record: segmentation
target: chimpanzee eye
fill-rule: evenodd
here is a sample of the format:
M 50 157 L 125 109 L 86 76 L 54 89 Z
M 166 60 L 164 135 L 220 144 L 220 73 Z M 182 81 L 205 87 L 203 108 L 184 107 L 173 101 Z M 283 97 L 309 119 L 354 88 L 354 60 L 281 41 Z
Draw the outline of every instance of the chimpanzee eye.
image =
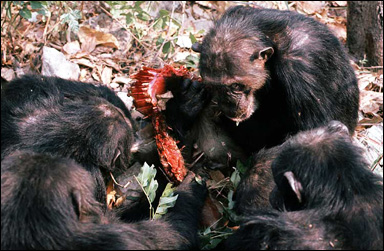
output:
M 234 83 L 230 85 L 230 89 L 233 91 L 243 91 L 244 89 L 244 85 L 239 83 Z

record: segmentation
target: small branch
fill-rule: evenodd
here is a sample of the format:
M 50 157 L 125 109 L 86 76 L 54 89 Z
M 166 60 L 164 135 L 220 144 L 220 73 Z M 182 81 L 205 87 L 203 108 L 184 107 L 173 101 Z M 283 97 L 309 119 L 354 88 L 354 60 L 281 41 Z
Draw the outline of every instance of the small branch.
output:
M 44 46 L 47 42 L 47 33 L 48 35 L 47 31 L 51 18 L 51 14 L 49 14 L 47 20 L 46 19 L 46 24 L 44 30 L 43 36 L 44 42 Z
M 366 67 L 362 66 L 359 68 L 364 69 L 383 69 L 383 66 L 368 66 Z
M 144 188 L 135 175 L 134 176 L 134 177 L 137 182 L 141 188 L 146 197 L 148 201 L 150 206 L 149 211 L 150 209 L 150 216 L 149 214 L 151 221 L 153 218 L 153 212 L 154 214 L 153 209 L 154 211 L 152 204 L 148 195 L 145 191 Z
M 163 42 L 155 56 L 152 61 L 153 61 L 158 58 L 166 42 L 168 42 L 170 35 L 171 25 L 173 18 L 175 7 L 175 1 L 173 1 L 172 4 L 172 10 L 168 26 L 166 39 Z
M 112 173 L 110 171 L 110 175 L 114 183 L 115 184 L 123 188 L 129 187 L 128 186 L 130 183 L 130 181 L 129 181 L 124 185 L 119 184 L 115 179 Z

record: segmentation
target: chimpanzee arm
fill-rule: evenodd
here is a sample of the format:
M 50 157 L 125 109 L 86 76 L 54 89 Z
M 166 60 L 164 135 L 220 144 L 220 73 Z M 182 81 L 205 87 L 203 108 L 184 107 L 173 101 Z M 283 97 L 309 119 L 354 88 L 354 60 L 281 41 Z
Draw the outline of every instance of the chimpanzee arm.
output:
M 178 188 L 176 192 L 179 196 L 174 207 L 162 218 L 157 220 L 150 220 L 129 224 L 96 225 L 92 229 L 87 227 L 85 232 L 75 237 L 75 247 L 81 249 L 85 248 L 110 249 L 150 249 L 154 250 L 161 249 L 194 249 L 198 248 L 197 229 L 199 217 L 202 209 L 207 190 L 204 186 L 198 184 L 194 179 L 194 174 L 190 173 Z M 88 233 L 86 231 L 91 231 L 92 235 Z
M 173 130 L 179 140 L 183 140 L 186 134 L 192 127 L 196 118 L 200 115 L 202 110 L 206 107 L 210 100 L 210 95 L 204 84 L 197 81 L 193 81 L 189 79 L 172 78 L 167 80 L 166 85 L 166 89 L 172 92 L 173 97 L 167 102 L 165 113 L 167 123 Z

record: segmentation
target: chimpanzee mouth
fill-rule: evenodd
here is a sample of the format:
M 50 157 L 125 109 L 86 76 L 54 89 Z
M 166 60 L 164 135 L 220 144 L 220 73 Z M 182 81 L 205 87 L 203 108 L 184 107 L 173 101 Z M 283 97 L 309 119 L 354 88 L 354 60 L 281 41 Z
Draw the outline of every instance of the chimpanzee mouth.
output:
M 234 117 L 226 115 L 226 117 L 235 122 L 237 127 L 241 121 L 242 122 L 250 118 L 255 111 L 258 107 L 256 102 L 252 102 L 247 108 L 246 111 L 236 116 L 236 114 Z
M 241 123 L 239 122 L 242 122 L 246 120 L 251 116 L 249 115 L 248 117 L 246 113 L 243 113 L 245 114 L 241 114 L 240 116 L 235 117 L 231 117 L 226 115 L 227 118 L 235 122 L 236 122 L 236 126 L 237 126 Z
M 255 96 L 251 96 L 246 107 L 243 107 L 235 112 L 230 112 L 230 115 L 226 114 L 227 113 L 223 111 L 226 117 L 235 122 L 237 127 L 241 121 L 242 122 L 250 118 L 252 115 L 259 107 L 257 100 L 253 97 Z

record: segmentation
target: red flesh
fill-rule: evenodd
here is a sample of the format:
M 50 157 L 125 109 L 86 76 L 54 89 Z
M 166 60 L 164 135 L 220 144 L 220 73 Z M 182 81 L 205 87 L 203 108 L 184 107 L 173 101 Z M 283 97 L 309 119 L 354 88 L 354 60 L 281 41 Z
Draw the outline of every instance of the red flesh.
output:
M 138 111 L 144 115 L 152 118 L 152 121 L 156 134 L 155 138 L 161 162 L 165 172 L 171 180 L 177 183 L 182 182 L 187 173 L 187 170 L 184 163 L 184 160 L 175 140 L 168 133 L 168 126 L 166 125 L 165 118 L 157 106 L 158 99 L 157 101 L 156 95 L 163 94 L 166 92 L 165 79 L 174 76 L 178 76 L 186 78 L 194 79 L 193 75 L 185 68 L 175 69 L 172 66 L 166 65 L 161 69 L 154 69 L 147 67 L 143 67 L 143 69 L 131 77 L 136 80 L 136 81 L 131 88 L 131 94 L 134 99 L 134 103 Z

